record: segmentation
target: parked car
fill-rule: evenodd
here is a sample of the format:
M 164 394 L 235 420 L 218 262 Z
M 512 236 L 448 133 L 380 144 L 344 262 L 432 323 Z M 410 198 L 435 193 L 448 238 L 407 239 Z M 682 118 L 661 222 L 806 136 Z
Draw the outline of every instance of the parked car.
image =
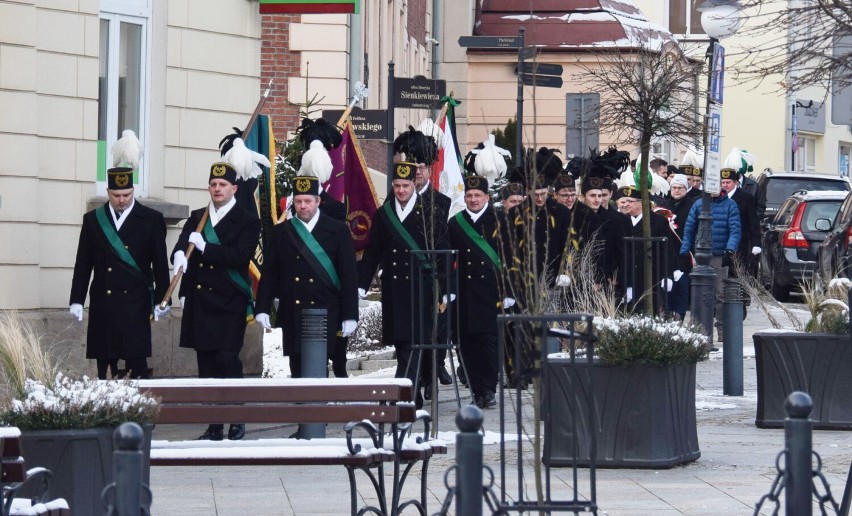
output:
M 852 193 L 846 197 L 833 222 L 831 229 L 818 249 L 817 254 L 817 265 L 814 275 L 814 281 L 820 282 L 836 277 L 852 278 L 852 239 Z
M 763 251 L 760 256 L 760 278 L 777 300 L 784 301 L 788 299 L 791 288 L 798 286 L 805 280 L 810 280 L 816 267 L 817 249 L 825 239 L 844 200 L 847 196 L 847 192 L 825 191 L 796 192 L 784 201 L 771 221 L 763 225 L 762 246 Z
M 766 169 L 756 180 L 758 185 L 757 189 L 756 202 L 758 209 L 758 220 L 763 223 L 771 221 L 784 201 L 795 192 L 802 191 L 851 191 L 849 180 L 836 175 L 795 172 L 783 172 L 773 171 Z M 761 212 L 763 205 L 765 209 Z

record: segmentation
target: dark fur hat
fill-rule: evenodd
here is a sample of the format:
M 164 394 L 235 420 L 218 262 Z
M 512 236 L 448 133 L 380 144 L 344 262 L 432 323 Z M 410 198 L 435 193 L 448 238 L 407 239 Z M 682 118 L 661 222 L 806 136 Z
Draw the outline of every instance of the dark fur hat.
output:
M 393 150 L 394 154 L 405 154 L 404 161 L 427 164 L 428 165 L 434 163 L 437 158 L 438 149 L 435 139 L 410 126 L 408 131 L 402 133 L 393 141 Z
M 299 137 L 306 149 L 310 148 L 310 143 L 315 140 L 321 141 L 327 152 L 339 146 L 342 141 L 342 137 L 339 129 L 331 123 L 321 118 L 314 120 L 304 117 L 298 130 Z

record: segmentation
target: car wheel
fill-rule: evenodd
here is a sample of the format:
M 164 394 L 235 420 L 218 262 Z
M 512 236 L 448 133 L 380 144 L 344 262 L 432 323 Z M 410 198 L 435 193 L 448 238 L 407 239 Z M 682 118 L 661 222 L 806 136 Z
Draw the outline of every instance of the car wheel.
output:
M 770 284 L 770 292 L 775 299 L 780 302 L 785 302 L 789 300 L 790 286 L 786 285 L 782 285 L 778 283 L 776 275 L 772 269 L 769 280 Z

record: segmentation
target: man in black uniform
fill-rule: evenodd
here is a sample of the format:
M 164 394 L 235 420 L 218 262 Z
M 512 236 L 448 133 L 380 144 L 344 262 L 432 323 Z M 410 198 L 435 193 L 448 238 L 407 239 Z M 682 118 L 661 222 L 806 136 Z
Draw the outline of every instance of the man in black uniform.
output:
M 478 176 L 469 176 L 464 179 L 466 209 L 453 216 L 449 222 L 449 236 L 451 248 L 458 250 L 459 299 L 457 304 L 459 327 L 459 342 L 468 374 L 467 378 L 474 396 L 474 403 L 481 408 L 489 408 L 496 405 L 496 390 L 498 373 L 497 338 L 497 325 L 496 318 L 502 306 L 498 281 L 501 266 L 497 236 L 498 222 L 494 209 L 489 205 L 488 183 L 485 178 Z
M 241 378 L 243 374 L 239 354 L 242 347 L 247 323 L 253 316 L 253 298 L 248 273 L 248 265 L 259 240 L 260 220 L 242 209 L 236 208 L 237 174 L 233 166 L 226 163 L 214 163 L 211 167 L 208 185 L 211 201 L 208 207 L 193 211 L 185 225 L 172 252 L 172 261 L 176 273 L 181 267 L 185 271 L 179 295 L 185 299 L 181 329 L 180 346 L 196 349 L 199 378 Z M 200 439 L 219 440 L 223 439 L 223 424 L 211 424 Z M 244 425 L 232 422 L 227 437 L 234 440 L 243 438 L 245 432 Z M 187 262 L 186 252 L 190 243 L 196 247 Z M 199 233 L 197 228 L 203 217 L 207 219 Z
M 162 214 L 135 201 L 131 167 L 118 167 L 107 170 L 107 192 L 109 201 L 102 206 L 85 214 L 79 240 L 70 296 L 70 311 L 80 322 L 83 317 L 83 306 L 88 290 L 90 297 L 90 317 L 88 326 L 86 358 L 96 359 L 98 379 L 107 379 L 107 369 L 115 376 L 119 359 L 125 360 L 127 372 L 132 378 L 146 378 L 148 374 L 147 359 L 152 354 L 150 317 L 152 313 L 156 319 L 169 312 L 169 306 L 160 311 L 158 304 L 164 296 L 169 283 L 168 261 L 165 241 L 166 229 Z M 94 273 L 90 288 L 89 281 Z
M 345 339 L 354 331 L 358 317 L 357 274 L 354 248 L 347 225 L 327 215 L 320 210 L 319 183 L 317 177 L 297 177 L 293 179 L 295 217 L 275 226 L 258 288 L 256 321 L 266 328 L 270 327 L 269 313 L 274 297 L 280 298 L 277 321 L 284 331 L 285 354 L 289 356 L 292 377 L 301 378 L 301 343 L 300 334 L 302 309 L 323 308 L 327 310 L 327 349 L 331 350 L 336 343 L 337 329 Z
M 409 126 L 409 130 L 397 137 L 393 144 L 394 162 L 407 161 L 416 163 L 415 189 L 422 204 L 433 216 L 426 221 L 428 228 L 435 228 L 427 233 L 430 242 L 435 240 L 434 231 L 446 232 L 446 228 L 444 224 L 448 219 L 452 200 L 448 196 L 438 191 L 431 182 L 433 165 L 437 158 L 437 144 L 433 137 Z M 442 385 L 448 385 L 453 382 L 445 366 L 447 349 L 436 350 L 437 378 Z M 424 361 L 423 377 L 426 399 L 430 399 L 432 374 L 431 367 L 431 357 L 427 357 Z M 447 339 L 447 318 L 446 312 L 438 314 L 438 321 L 436 343 L 445 343 Z
M 757 257 L 762 251 L 760 237 L 760 230 L 755 197 L 739 186 L 740 173 L 732 168 L 723 167 L 721 171 L 721 185 L 731 199 L 735 201 L 739 210 L 741 230 L 741 239 L 736 254 L 740 267 L 744 268 L 746 273 L 756 276 L 757 270 Z M 729 271 L 729 276 L 737 278 L 737 267 L 732 267 Z
M 417 165 L 409 162 L 399 162 L 394 165 L 392 180 L 393 194 L 373 215 L 369 243 L 359 264 L 359 296 L 364 297 L 378 266 L 384 271 L 381 277 L 382 291 L 382 331 L 385 344 L 391 344 L 396 348 L 397 360 L 396 377 L 408 377 L 417 385 L 418 374 L 416 360 L 411 348 L 412 342 L 423 343 L 431 342 L 430 332 L 433 306 L 432 267 L 425 255 L 412 255 L 410 251 L 432 249 L 448 249 L 446 231 L 435 230 L 433 242 L 428 238 L 427 221 L 431 216 L 421 197 L 416 193 L 414 181 Z M 412 277 L 411 260 L 420 261 L 414 268 L 415 274 L 419 271 L 424 277 Z M 422 405 L 422 397 L 418 391 L 416 401 Z M 439 267 L 443 260 L 438 260 Z

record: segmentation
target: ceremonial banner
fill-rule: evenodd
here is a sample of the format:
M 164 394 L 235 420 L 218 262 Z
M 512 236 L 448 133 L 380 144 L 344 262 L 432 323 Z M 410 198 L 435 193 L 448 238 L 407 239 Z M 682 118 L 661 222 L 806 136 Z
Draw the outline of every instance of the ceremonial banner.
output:
M 359 0 L 260 0 L 260 14 L 274 14 L 287 13 L 298 14 L 353 13 L 359 13 L 360 9 Z
M 247 148 L 264 155 L 268 158 L 273 168 L 261 166 L 262 172 L 258 180 L 258 185 L 255 194 L 255 198 L 261 223 L 261 237 L 257 248 L 250 264 L 249 273 L 252 280 L 252 289 L 256 292 L 257 285 L 262 267 L 264 246 L 271 236 L 271 231 L 278 218 L 278 206 L 276 199 L 274 170 L 276 153 L 275 142 L 272 130 L 272 123 L 270 117 L 266 115 L 259 115 L 256 122 L 249 133 L 244 139 Z
M 433 174 L 432 181 L 438 188 L 440 192 L 451 198 L 450 216 L 454 215 L 465 208 L 463 174 L 462 176 L 463 162 L 457 144 L 455 133 L 454 106 L 458 105 L 458 101 L 446 96 L 443 100 L 449 103 L 446 116 L 440 125 L 444 135 L 443 147 L 438 151 L 438 159 L 433 165 Z
M 353 129 L 351 121 L 347 118 L 342 134 L 342 143 L 329 153 L 334 166 L 332 176 L 323 186 L 330 196 L 344 203 L 347 208 L 347 220 L 349 224 L 356 252 L 360 253 L 367 246 L 372 218 L 379 205 L 377 197 L 370 177 L 368 169 Z

